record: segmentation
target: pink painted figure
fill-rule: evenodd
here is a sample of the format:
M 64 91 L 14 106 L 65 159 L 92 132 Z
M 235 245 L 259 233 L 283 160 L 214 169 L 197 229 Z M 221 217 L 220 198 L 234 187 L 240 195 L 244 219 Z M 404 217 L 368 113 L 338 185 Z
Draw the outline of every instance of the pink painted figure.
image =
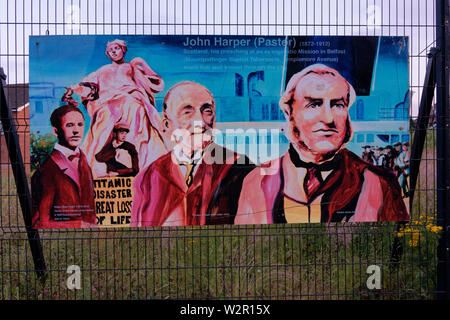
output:
M 409 216 L 396 178 L 388 172 L 365 161 L 344 147 L 352 139 L 352 129 L 348 110 L 355 100 L 355 92 L 350 83 L 335 70 L 322 64 L 314 64 L 292 76 L 279 102 L 280 107 L 284 113 L 287 121 L 286 135 L 291 144 L 287 153 L 281 157 L 253 170 L 244 180 L 240 197 L 235 224 L 296 223 L 328 222 L 398 221 L 408 220 Z
M 123 40 L 115 40 L 107 43 L 106 54 L 113 63 L 104 66 L 87 76 L 78 84 L 70 86 L 63 97 L 64 102 L 74 100 L 70 97 L 73 92 L 80 95 L 91 119 L 91 125 L 81 148 L 85 153 L 93 172 L 94 178 L 106 176 L 106 165 L 96 160 L 95 155 L 100 151 L 107 141 L 112 130 L 117 123 L 124 122 L 129 124 L 129 133 L 126 139 L 135 146 L 139 156 L 139 167 L 142 168 L 147 166 L 156 159 L 167 152 L 161 133 L 161 120 L 157 112 L 153 95 L 161 91 L 165 85 L 162 78 L 153 71 L 142 58 L 136 57 L 129 63 L 125 62 L 124 56 L 128 48 Z
M 232 224 L 236 213 L 238 199 L 244 177 L 254 167 L 246 156 L 233 152 L 213 142 L 213 132 L 215 125 L 215 100 L 210 91 L 202 85 L 194 82 L 185 81 L 177 84 L 168 91 L 164 100 L 163 120 L 166 130 L 175 142 L 170 152 L 164 155 L 142 170 L 136 177 L 133 184 L 133 205 L 131 215 L 131 226 L 172 226 L 226 224 Z

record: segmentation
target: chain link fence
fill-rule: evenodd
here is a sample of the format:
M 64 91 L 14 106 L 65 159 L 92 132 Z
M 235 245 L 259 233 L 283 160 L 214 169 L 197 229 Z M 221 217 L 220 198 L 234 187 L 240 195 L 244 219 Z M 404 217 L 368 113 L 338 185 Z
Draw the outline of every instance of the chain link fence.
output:
M 0 299 L 181 299 L 185 298 L 220 299 L 434 299 L 437 292 L 437 246 L 441 232 L 437 224 L 436 124 L 432 121 L 427 130 L 414 201 L 411 205 L 411 222 L 401 228 L 396 223 L 332 224 L 308 224 L 182 227 L 174 228 L 120 228 L 72 230 L 40 230 L 39 234 L 47 270 L 44 276 L 38 276 L 35 271 L 12 169 L 2 131 L 0 184 Z M 412 138 L 425 76 L 428 51 L 436 44 L 437 20 L 435 2 L 422 0 L 373 1 L 333 0 L 312 1 L 162 0 L 153 1 L 133 0 L 57 1 L 51 0 L 0 0 L 0 62 L 7 76 L 6 84 L 7 100 L 15 120 L 27 174 L 29 178 L 28 69 L 28 35 L 116 34 L 137 34 L 308 35 L 373 35 L 409 37 L 410 119 L 410 134 Z M 378 289 L 368 286 L 368 278 L 374 269 L 380 268 L 381 280 Z M 67 280 L 78 267 L 81 278 L 74 288 L 68 288 Z

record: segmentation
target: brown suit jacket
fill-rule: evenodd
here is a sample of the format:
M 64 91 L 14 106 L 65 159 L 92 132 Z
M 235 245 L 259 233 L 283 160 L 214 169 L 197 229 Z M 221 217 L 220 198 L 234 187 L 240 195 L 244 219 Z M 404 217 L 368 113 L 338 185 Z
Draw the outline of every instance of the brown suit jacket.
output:
M 134 182 L 134 189 L 133 206 L 131 216 L 131 226 L 162 226 L 172 213 L 181 218 L 170 225 L 180 225 L 232 224 L 236 213 L 238 200 L 243 180 L 246 174 L 252 170 L 254 166 L 247 157 L 240 155 L 215 144 L 211 147 L 208 148 L 194 176 L 192 184 L 188 188 L 177 163 L 172 160 L 172 152 L 166 154 L 158 159 L 139 175 Z M 223 164 L 213 163 L 211 160 L 217 150 L 225 156 Z M 241 156 L 245 158 L 237 163 Z
M 96 224 L 96 218 L 94 198 L 94 189 L 92 173 L 84 154 L 80 150 L 80 157 L 78 167 L 78 173 L 74 171 L 63 154 L 54 149 L 51 155 L 35 172 L 32 177 L 32 224 L 34 228 L 81 228 L 81 221 L 91 224 Z

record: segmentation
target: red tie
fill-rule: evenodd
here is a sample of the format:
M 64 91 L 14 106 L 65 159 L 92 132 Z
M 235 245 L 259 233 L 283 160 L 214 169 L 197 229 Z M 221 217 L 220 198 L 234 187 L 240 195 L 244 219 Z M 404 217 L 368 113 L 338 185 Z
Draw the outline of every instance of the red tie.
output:
M 80 153 L 78 152 L 73 154 L 72 154 L 68 156 L 69 161 L 73 161 L 75 159 L 80 159 Z
M 303 184 L 304 190 L 306 194 L 308 201 L 309 201 L 311 196 L 315 194 L 318 190 L 319 189 L 322 182 L 322 178 L 320 174 L 320 171 L 318 170 L 314 167 L 309 167 L 305 176 Z

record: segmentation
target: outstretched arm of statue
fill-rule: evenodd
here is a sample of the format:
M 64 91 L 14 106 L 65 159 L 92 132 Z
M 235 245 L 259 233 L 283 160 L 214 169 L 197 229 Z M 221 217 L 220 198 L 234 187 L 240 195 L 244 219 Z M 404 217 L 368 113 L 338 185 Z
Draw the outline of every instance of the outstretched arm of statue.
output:
M 77 106 L 78 106 L 78 102 L 72 97 L 74 90 L 69 87 L 70 88 L 66 88 L 66 92 L 63 95 L 61 99 L 61 101 L 65 102 L 70 105 Z
M 74 93 L 81 96 L 83 104 L 85 104 L 90 101 L 98 99 L 99 95 L 98 96 L 99 88 L 99 71 L 95 71 L 83 78 L 80 83 L 69 86 L 63 96 L 61 100 L 69 103 L 74 102 L 78 105 L 72 97 Z
M 130 63 L 131 64 L 134 66 L 138 66 L 143 73 L 148 76 L 152 75 L 156 75 L 156 74 L 146 62 L 145 60 L 139 57 L 135 57 Z
M 154 71 L 151 68 L 142 58 L 136 56 L 130 63 L 134 70 L 134 80 L 138 86 L 143 87 L 147 93 L 151 96 L 155 93 L 162 91 L 164 87 L 164 82 L 162 78 Z
M 93 101 L 98 99 L 99 97 L 99 85 L 93 82 L 81 82 L 80 85 L 81 86 L 89 89 L 89 91 L 90 92 L 84 91 L 88 93 L 82 95 L 83 100 L 82 102 L 85 106 L 89 101 Z

